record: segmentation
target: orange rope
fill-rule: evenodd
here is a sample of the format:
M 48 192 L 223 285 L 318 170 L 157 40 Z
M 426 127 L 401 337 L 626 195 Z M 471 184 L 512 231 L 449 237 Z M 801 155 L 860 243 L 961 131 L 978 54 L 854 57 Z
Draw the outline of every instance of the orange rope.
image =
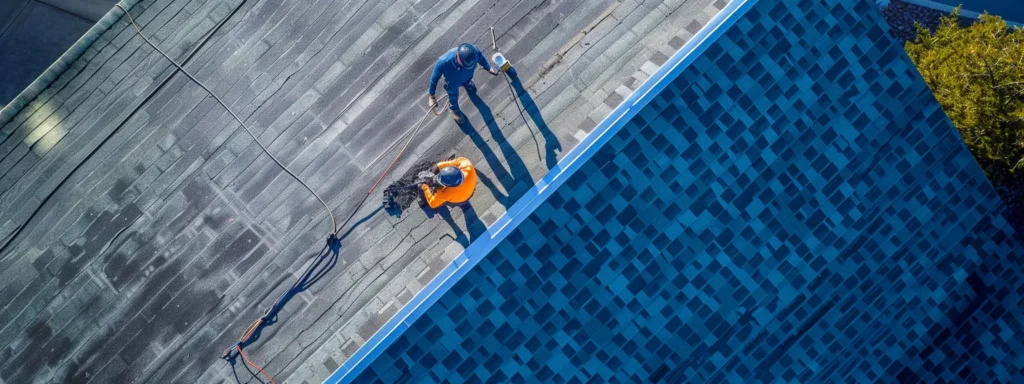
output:
M 450 105 L 450 100 L 448 100 L 445 105 L 441 110 L 440 112 L 436 111 L 436 104 L 430 108 L 432 113 L 436 116 L 440 117 L 449 107 Z
M 250 325 L 243 334 L 241 338 L 240 337 L 240 342 L 244 342 L 249 339 L 249 338 L 259 326 L 262 322 L 263 318 L 260 318 L 250 324 Z
M 378 186 L 385 176 L 386 176 L 408 148 L 420 127 L 418 122 L 417 124 L 417 129 L 412 132 L 414 133 L 410 136 L 405 145 L 396 157 L 382 174 L 374 185 L 370 189 L 368 192 L 368 195 L 372 193 L 374 189 Z M 436 116 L 441 116 L 442 113 L 448 109 L 450 105 L 450 101 L 446 101 L 445 105 L 439 113 L 435 109 L 436 105 L 433 107 L 431 107 L 431 112 Z
M 265 376 L 267 377 L 271 384 L 275 384 L 275 383 L 269 374 L 268 374 L 259 366 L 253 363 L 249 360 L 241 347 L 239 345 L 238 351 L 241 356 L 246 363 L 255 368 Z

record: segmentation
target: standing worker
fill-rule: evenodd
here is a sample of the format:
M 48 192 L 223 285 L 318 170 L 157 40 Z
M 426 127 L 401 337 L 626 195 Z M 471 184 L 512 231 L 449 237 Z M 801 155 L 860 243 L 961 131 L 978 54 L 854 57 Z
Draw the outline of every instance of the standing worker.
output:
M 459 96 L 458 88 L 463 85 L 469 93 L 476 93 L 476 87 L 473 81 L 475 66 L 478 64 L 494 76 L 498 75 L 498 71 L 492 68 L 481 52 L 474 46 L 468 43 L 464 43 L 442 54 L 436 63 L 431 76 L 428 91 L 428 103 L 431 109 L 435 108 L 437 102 L 434 95 L 436 91 L 438 81 L 443 74 L 445 81 L 444 87 L 448 95 L 451 114 L 457 124 L 461 124 L 464 115 L 461 111 L 458 104 Z
M 474 192 L 477 178 L 475 169 L 472 163 L 466 157 L 461 157 L 448 161 L 442 161 L 433 166 L 431 171 L 437 175 L 434 182 L 438 187 L 434 193 L 426 183 L 420 184 L 424 200 L 431 208 L 436 209 L 447 203 L 457 205 L 467 202 Z

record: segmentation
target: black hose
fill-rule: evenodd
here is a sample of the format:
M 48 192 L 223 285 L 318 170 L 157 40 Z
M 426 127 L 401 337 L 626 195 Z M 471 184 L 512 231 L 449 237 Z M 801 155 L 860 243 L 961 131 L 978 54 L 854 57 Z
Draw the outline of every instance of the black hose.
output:
M 524 114 L 525 106 L 520 104 L 518 97 L 519 96 L 512 85 L 511 81 L 507 72 L 503 72 L 504 76 L 503 76 L 512 94 L 512 99 L 518 110 L 520 115 L 525 123 L 528 130 L 530 130 L 530 125 Z M 539 149 L 539 143 L 535 135 L 533 135 L 531 129 L 531 135 L 530 135 L 534 142 L 537 155 L 539 159 L 543 158 Z

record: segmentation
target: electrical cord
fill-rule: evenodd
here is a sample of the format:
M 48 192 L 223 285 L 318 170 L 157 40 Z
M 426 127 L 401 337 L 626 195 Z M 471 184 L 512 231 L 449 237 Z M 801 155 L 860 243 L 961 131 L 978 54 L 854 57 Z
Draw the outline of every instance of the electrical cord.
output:
M 518 98 L 519 96 L 512 84 L 508 70 L 500 70 L 510 90 L 512 101 L 516 106 L 522 119 L 528 130 L 532 130 L 524 114 L 525 105 L 521 105 Z M 490 32 L 492 39 L 492 47 L 495 52 L 499 54 L 493 26 L 490 27 Z M 541 156 L 538 142 L 536 136 L 531 132 L 531 137 L 535 145 L 535 149 L 539 160 Z M 516 70 L 510 68 L 514 74 Z M 541 130 L 538 126 L 538 132 Z
M 415 128 L 403 148 L 355 208 L 347 219 L 338 227 L 334 215 L 325 201 L 308 185 L 298 176 L 290 170 L 269 151 L 267 147 L 260 142 L 256 136 L 240 118 L 213 92 L 200 81 L 171 58 L 146 37 L 130 14 L 119 2 L 117 7 L 124 11 L 140 36 L 153 48 L 179 69 L 183 73 L 208 93 L 221 105 L 225 108 L 271 159 L 287 173 L 307 189 L 323 206 L 330 216 L 333 229 L 332 233 L 335 237 L 352 219 L 368 198 L 401 157 L 409 146 L 412 140 L 422 127 L 422 123 L 429 114 L 425 114 L 414 124 Z M 430 108 L 430 114 L 441 116 L 451 105 L 446 99 L 445 104 L 439 113 L 434 106 Z M 448 98 L 445 94 L 441 98 Z
M 297 175 L 287 168 L 287 166 L 274 156 L 265 145 L 261 143 L 257 137 L 249 128 L 245 122 L 236 115 L 232 109 L 204 84 L 158 47 L 143 34 L 140 27 L 128 11 L 119 3 L 115 5 L 123 11 L 137 31 L 139 36 L 143 38 L 145 42 L 169 61 L 190 79 L 212 96 L 233 117 L 271 159 L 283 170 L 297 181 L 311 193 L 323 206 L 330 217 L 332 225 L 332 233 L 337 233 L 339 230 L 332 211 L 324 200 L 307 184 Z
M 61 180 L 41 201 L 25 220 L 6 236 L 0 246 L 0 261 L 12 254 L 4 252 L 15 245 L 17 239 L 48 203 L 78 171 L 126 125 L 145 104 L 155 96 L 170 81 L 174 73 L 162 79 L 155 88 L 139 101 L 127 115 L 111 130 L 105 136 L 84 158 L 79 161 L 73 169 L 64 176 Z M 209 32 L 199 42 L 185 57 L 186 62 L 192 59 L 217 31 L 245 4 L 247 0 L 243 0 Z
M 267 377 L 270 384 L 275 384 L 274 380 L 272 379 L 270 375 L 266 373 L 262 367 L 251 362 L 241 348 L 238 348 L 239 353 L 243 359 L 244 363 L 250 365 L 255 368 L 260 372 L 266 377 Z M 260 379 L 257 377 L 258 381 Z M 262 380 L 261 381 L 262 384 Z
M 516 106 L 522 119 L 528 130 L 532 130 L 531 129 L 530 125 L 524 113 L 525 105 L 521 105 L 518 98 L 519 96 L 513 86 L 508 73 L 503 71 L 502 73 L 505 80 L 511 93 L 511 97 L 513 102 Z M 533 140 L 538 159 L 542 158 L 539 148 L 539 144 L 535 135 L 531 132 L 530 136 Z M 539 133 L 539 126 L 538 131 Z

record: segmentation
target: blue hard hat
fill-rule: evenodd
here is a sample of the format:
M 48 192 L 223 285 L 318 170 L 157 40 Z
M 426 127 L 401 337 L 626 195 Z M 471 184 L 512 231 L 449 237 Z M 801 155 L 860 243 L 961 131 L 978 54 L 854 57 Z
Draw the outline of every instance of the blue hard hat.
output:
M 459 168 L 455 167 L 446 167 L 441 169 L 439 173 L 436 178 L 438 183 L 446 187 L 454 187 L 458 186 L 462 184 L 464 180 L 464 176 L 462 172 Z
M 461 68 L 466 69 L 472 69 L 477 63 L 477 51 L 472 45 L 467 43 L 462 43 L 457 49 L 457 58 Z

